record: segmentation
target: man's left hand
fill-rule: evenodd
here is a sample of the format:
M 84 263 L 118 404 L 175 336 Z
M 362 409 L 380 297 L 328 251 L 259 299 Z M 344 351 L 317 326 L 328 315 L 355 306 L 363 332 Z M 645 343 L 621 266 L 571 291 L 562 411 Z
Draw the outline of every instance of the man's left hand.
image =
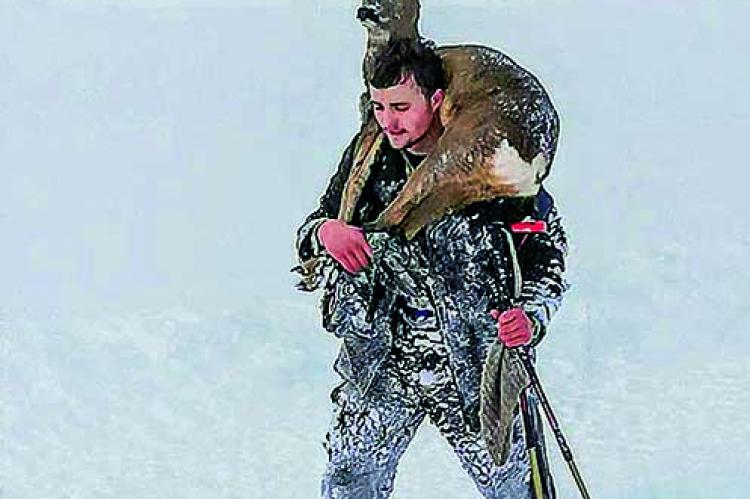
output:
M 514 308 L 501 313 L 495 309 L 489 311 L 492 318 L 498 321 L 498 338 L 506 347 L 511 348 L 529 344 L 531 340 L 534 328 L 532 321 L 521 308 Z

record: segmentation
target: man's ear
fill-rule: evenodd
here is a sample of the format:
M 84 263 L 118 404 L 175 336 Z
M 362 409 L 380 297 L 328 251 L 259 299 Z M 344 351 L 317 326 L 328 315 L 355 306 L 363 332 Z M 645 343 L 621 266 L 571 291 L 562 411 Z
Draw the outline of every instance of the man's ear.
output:
M 430 99 L 430 105 L 434 113 L 439 108 L 443 101 L 445 97 L 445 91 L 442 89 L 437 89 L 432 95 Z

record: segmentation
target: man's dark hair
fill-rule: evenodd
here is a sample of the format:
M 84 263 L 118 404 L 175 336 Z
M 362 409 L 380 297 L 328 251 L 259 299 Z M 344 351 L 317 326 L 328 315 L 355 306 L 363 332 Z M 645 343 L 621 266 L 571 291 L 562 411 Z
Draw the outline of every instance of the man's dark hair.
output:
M 446 85 L 444 69 L 439 55 L 435 51 L 433 42 L 423 39 L 410 40 L 406 39 L 397 39 L 389 42 L 385 49 L 376 59 L 373 74 L 369 82 L 374 87 L 380 89 L 396 85 L 411 73 L 424 94 L 428 98 L 438 89 L 445 89 Z

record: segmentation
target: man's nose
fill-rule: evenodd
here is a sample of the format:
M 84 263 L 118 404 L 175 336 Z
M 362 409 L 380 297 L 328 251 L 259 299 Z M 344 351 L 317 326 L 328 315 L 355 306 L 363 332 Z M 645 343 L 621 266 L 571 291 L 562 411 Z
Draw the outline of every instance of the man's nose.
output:
M 394 131 L 398 130 L 399 125 L 397 116 L 392 113 L 385 112 L 383 116 L 383 128 L 389 131 Z

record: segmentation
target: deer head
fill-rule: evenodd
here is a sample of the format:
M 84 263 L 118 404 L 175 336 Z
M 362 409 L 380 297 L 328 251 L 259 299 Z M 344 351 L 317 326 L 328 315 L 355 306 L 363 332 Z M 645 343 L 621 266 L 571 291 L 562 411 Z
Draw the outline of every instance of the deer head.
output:
M 363 64 L 363 69 L 366 80 L 371 75 L 376 55 L 384 48 L 390 39 L 414 39 L 419 36 L 417 27 L 420 5 L 419 0 L 362 0 L 361 5 L 357 11 L 357 17 L 367 32 L 367 47 Z

